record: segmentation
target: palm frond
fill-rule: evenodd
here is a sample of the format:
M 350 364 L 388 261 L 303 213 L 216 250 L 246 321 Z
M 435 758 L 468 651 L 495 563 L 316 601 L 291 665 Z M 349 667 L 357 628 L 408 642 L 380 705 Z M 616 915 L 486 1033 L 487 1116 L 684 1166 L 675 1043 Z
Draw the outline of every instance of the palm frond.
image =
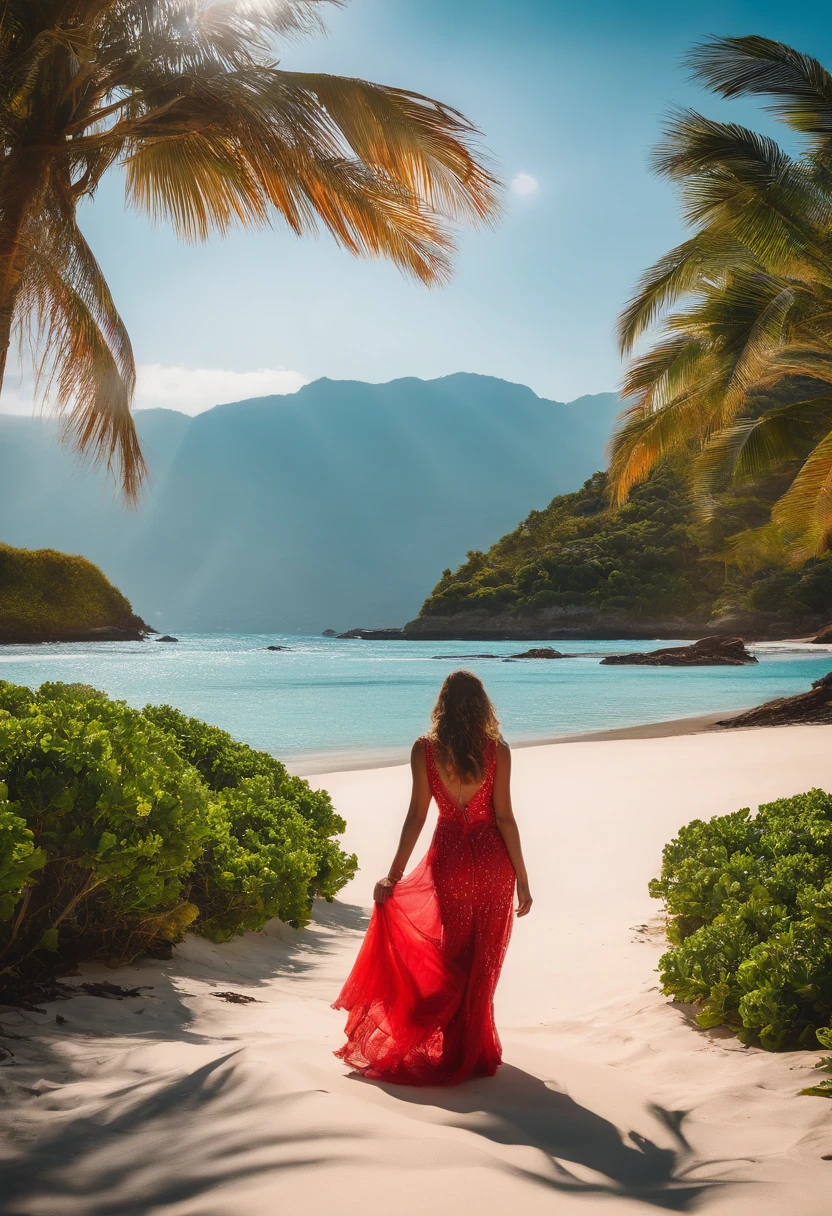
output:
M 640 279 L 635 294 L 620 315 L 618 326 L 619 345 L 622 354 L 630 354 L 638 338 L 656 322 L 666 308 L 676 303 L 681 297 L 694 291 L 703 283 L 711 286 L 719 282 L 726 272 L 746 260 L 753 266 L 757 264 L 751 253 L 729 234 L 707 232 L 699 233 L 674 249 L 654 264 Z
M 799 259 L 809 260 L 817 272 L 828 277 L 830 271 L 818 247 L 818 230 L 832 218 L 829 196 L 817 184 L 809 166 L 792 158 L 773 140 L 736 124 L 716 122 L 692 110 L 681 110 L 666 127 L 664 141 L 657 150 L 655 160 L 656 171 L 679 182 L 685 221 L 729 235 L 773 271 L 789 273 Z
M 775 568 L 788 565 L 788 558 L 784 551 L 781 533 L 775 524 L 770 522 L 758 528 L 746 529 L 727 538 L 722 555 L 727 564 L 735 566 L 743 573 L 752 573 L 760 569 Z
M 819 430 L 827 430 L 832 423 L 832 396 L 827 393 L 808 400 L 793 402 L 770 410 L 758 417 L 743 418 L 726 428 L 711 435 L 697 460 L 694 473 L 695 484 L 700 494 L 710 498 L 732 482 L 743 484 L 757 481 L 785 462 L 802 458 L 811 442 L 817 439 Z
M 779 531 L 785 548 L 792 562 L 799 564 L 811 557 L 818 556 L 829 548 L 832 537 L 832 430 L 821 440 L 807 457 L 789 489 L 777 502 L 772 511 L 772 522 Z
M 786 44 L 758 36 L 711 38 L 696 45 L 688 57 L 693 73 L 714 91 L 727 98 L 746 95 L 768 96 L 778 98 L 766 108 L 797 130 L 826 142 L 832 137 L 832 75 L 815 59 L 799 52 Z
M 136 497 L 144 471 L 129 410 L 135 376 L 129 342 L 96 263 L 74 224 L 77 201 L 93 194 L 105 172 L 119 161 L 126 169 L 127 203 L 172 226 L 181 239 L 198 240 L 239 227 L 265 227 L 280 218 L 298 236 L 325 229 L 351 254 L 388 258 L 404 272 L 430 285 L 449 278 L 458 223 L 489 224 L 499 214 L 499 184 L 479 146 L 479 132 L 460 111 L 414 91 L 319 73 L 285 72 L 276 65 L 277 43 L 319 29 L 328 0 L 2 0 L 0 7 L 0 383 L 3 375 L 12 314 L 35 346 L 41 384 L 67 418 L 68 432 L 81 449 L 118 467 L 127 497 Z
M 65 435 L 80 451 L 95 461 L 102 460 L 113 473 L 128 502 L 136 502 L 146 470 L 130 407 L 135 384 L 135 367 L 129 338 L 99 267 L 79 229 L 67 216 L 53 213 L 54 224 L 42 223 L 32 238 L 32 245 L 21 289 L 21 315 L 30 322 L 22 328 L 24 340 L 28 333 L 37 352 L 38 390 L 58 414 L 65 416 Z

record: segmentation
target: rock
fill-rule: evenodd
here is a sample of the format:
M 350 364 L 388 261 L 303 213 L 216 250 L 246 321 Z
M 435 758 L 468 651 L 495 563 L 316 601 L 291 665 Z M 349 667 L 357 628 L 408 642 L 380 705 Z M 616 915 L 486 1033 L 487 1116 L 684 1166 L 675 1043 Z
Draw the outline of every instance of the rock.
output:
M 341 639 L 382 640 L 404 640 L 403 630 L 399 628 L 366 629 L 356 628 L 337 635 L 336 636 Z
M 443 660 L 454 660 L 461 659 L 466 660 L 497 659 L 503 656 L 492 654 L 481 653 L 481 654 L 444 655 L 437 655 L 431 656 L 432 659 Z
M 270 645 L 265 648 L 265 650 L 270 651 L 286 651 L 290 649 L 289 647 L 282 645 Z
M 171 643 L 175 643 L 179 641 L 179 639 L 171 635 L 164 635 L 157 638 L 156 641 L 160 642 Z
M 338 636 L 336 631 L 332 629 L 327 629 L 323 631 L 321 636 L 334 638 Z
M 540 648 L 532 648 L 524 652 L 509 656 L 505 661 L 520 659 L 561 659 L 571 657 L 562 653 L 551 647 L 544 647 Z
M 154 632 L 149 627 L 131 628 L 126 628 L 115 626 L 99 626 L 88 630 L 78 640 L 91 641 L 129 641 L 144 640 L 147 634 Z
M 611 655 L 601 660 L 602 664 L 611 665 L 690 666 L 730 665 L 737 666 L 757 663 L 757 659 L 746 650 L 743 639 L 735 637 L 710 636 L 687 646 L 663 648 L 650 652 L 616 655 Z
M 811 644 L 828 644 L 832 645 L 832 624 L 829 624 L 818 633 L 815 637 L 811 639 Z
M 819 680 L 814 681 L 809 691 L 792 697 L 775 699 L 731 718 L 717 722 L 713 728 L 735 728 L 784 725 L 806 723 L 832 723 L 832 670 Z

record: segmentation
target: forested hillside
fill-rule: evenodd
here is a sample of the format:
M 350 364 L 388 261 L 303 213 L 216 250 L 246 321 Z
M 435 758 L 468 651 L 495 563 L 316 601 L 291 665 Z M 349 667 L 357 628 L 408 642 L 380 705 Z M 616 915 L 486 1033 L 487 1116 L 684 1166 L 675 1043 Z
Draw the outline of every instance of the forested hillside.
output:
M 0 544 L 0 643 L 35 643 L 53 641 L 140 639 L 148 632 L 146 625 L 133 611 L 129 601 L 105 577 L 97 567 L 84 558 L 47 549 L 32 551 Z
M 832 616 L 832 555 L 794 570 L 773 569 L 746 576 L 725 561 L 725 538 L 766 521 L 777 485 L 723 495 L 713 519 L 704 524 L 697 515 L 683 476 L 666 463 L 634 490 L 624 506 L 610 511 L 606 473 L 596 472 L 577 492 L 556 497 L 544 511 L 534 511 L 514 530 L 485 551 L 472 551 L 456 571 L 447 569 L 407 632 L 424 634 L 445 628 L 473 633 L 516 629 L 524 632 L 585 631 L 600 626 L 613 634 L 649 631 L 654 621 L 677 626 L 680 633 L 735 623 L 739 627 L 774 636 L 801 627 L 809 628 Z

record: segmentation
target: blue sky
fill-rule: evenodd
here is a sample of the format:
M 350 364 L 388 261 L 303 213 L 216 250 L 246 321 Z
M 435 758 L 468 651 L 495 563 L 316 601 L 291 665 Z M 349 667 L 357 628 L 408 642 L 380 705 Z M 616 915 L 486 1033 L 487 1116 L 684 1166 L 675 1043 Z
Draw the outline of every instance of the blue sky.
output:
M 509 193 L 499 230 L 464 234 L 454 280 L 448 288 L 429 290 L 402 279 L 390 265 L 357 262 L 325 237 L 300 242 L 285 231 L 243 234 L 195 248 L 178 245 L 170 233 L 124 211 L 121 180 L 113 173 L 82 219 L 129 327 L 142 372 L 140 404 L 167 404 L 192 410 L 325 376 L 379 381 L 405 375 L 432 377 L 460 370 L 488 373 L 528 384 L 539 394 L 563 400 L 616 387 L 621 373 L 613 335 L 616 315 L 642 269 L 681 237 L 673 193 L 649 173 L 648 157 L 669 106 L 682 103 L 772 130 L 771 121 L 752 103 L 722 103 L 689 83 L 680 60 L 690 44 L 709 33 L 760 33 L 791 42 L 832 66 L 832 19 L 826 3 L 709 3 L 685 6 L 660 3 L 567 3 L 557 0 L 355 0 L 329 14 L 329 36 L 286 49 L 284 65 L 358 75 L 427 92 L 463 110 L 475 121 L 506 182 L 524 173 L 538 184 L 529 194 Z

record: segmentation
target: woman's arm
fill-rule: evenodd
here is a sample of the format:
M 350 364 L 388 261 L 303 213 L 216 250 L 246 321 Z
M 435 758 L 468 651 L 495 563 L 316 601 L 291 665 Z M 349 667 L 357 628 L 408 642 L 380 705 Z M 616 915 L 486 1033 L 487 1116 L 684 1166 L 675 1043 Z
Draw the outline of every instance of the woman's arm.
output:
M 395 885 L 401 878 L 424 825 L 431 799 L 425 756 L 425 747 L 423 741 L 417 740 L 413 746 L 411 754 L 412 788 L 410 803 L 401 833 L 398 847 L 387 876 L 376 883 L 373 900 L 382 904 L 393 891 Z
M 493 799 L 496 823 L 504 841 L 516 875 L 518 900 L 517 915 L 524 916 L 530 911 L 533 902 L 530 894 L 527 874 L 523 857 L 518 827 L 512 809 L 510 788 L 511 766 L 511 751 L 504 742 L 500 741 L 497 746 L 497 758 L 494 784 Z

